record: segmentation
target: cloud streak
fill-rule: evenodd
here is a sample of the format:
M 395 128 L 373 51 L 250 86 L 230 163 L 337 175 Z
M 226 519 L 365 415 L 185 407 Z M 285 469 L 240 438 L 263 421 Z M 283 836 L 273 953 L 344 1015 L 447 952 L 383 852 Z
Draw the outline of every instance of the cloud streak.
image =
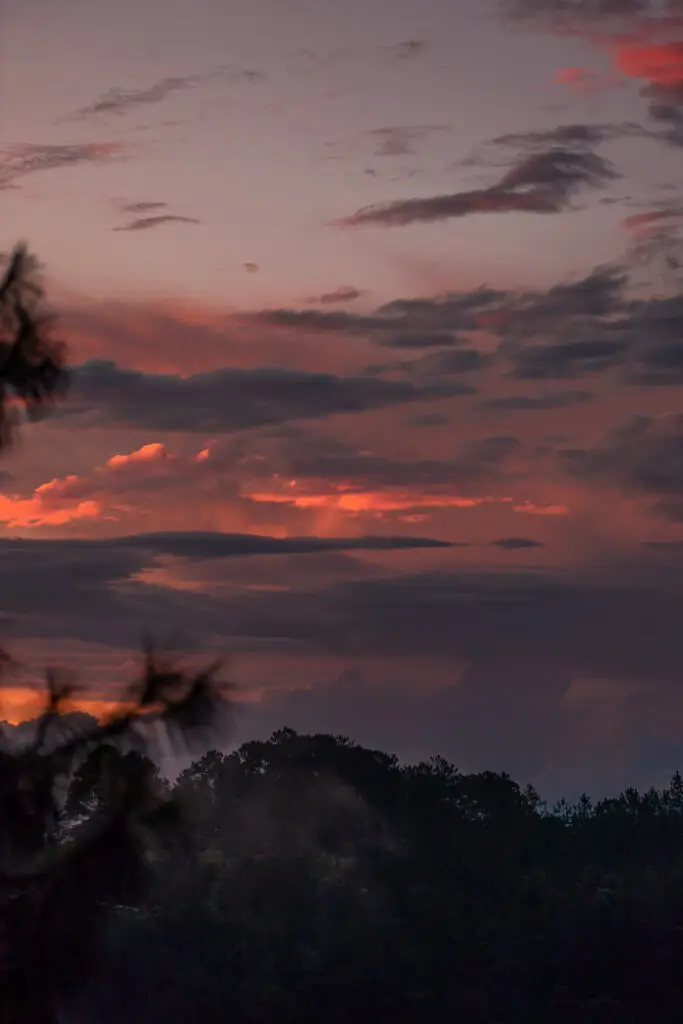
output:
M 123 156 L 126 150 L 121 143 L 111 142 L 90 142 L 66 144 L 23 144 L 4 150 L 0 155 L 0 189 L 15 187 L 17 181 L 30 174 L 83 165 L 106 163 Z
M 122 116 L 142 107 L 158 104 L 172 94 L 190 89 L 203 79 L 198 75 L 164 77 L 148 87 L 137 89 L 114 87 L 91 104 L 80 109 L 71 119 L 80 119 L 105 115 Z
M 117 424 L 163 430 L 213 433 L 238 430 L 299 419 L 322 419 L 337 413 L 353 413 L 422 401 L 476 393 L 475 387 L 456 381 L 421 385 L 362 376 L 346 377 L 271 367 L 247 369 L 223 369 L 184 378 L 167 374 L 148 374 L 119 367 L 113 362 L 93 361 L 74 369 L 70 400 L 59 409 L 58 416 L 64 419 L 79 417 L 104 426 Z
M 334 222 L 335 226 L 347 228 L 372 225 L 384 227 L 398 227 L 420 222 L 427 223 L 463 217 L 478 213 L 558 213 L 568 208 L 571 199 L 576 192 L 585 187 L 599 188 L 618 178 L 619 174 L 609 162 L 594 152 L 558 148 L 524 158 L 501 178 L 497 184 L 488 188 L 418 199 L 400 200 L 382 205 L 373 205 L 362 208 L 352 215 Z
M 172 223 L 194 224 L 196 225 L 201 223 L 199 219 L 184 216 L 165 214 L 137 218 L 125 225 L 111 229 L 118 232 L 130 232 L 147 230 L 167 224 Z

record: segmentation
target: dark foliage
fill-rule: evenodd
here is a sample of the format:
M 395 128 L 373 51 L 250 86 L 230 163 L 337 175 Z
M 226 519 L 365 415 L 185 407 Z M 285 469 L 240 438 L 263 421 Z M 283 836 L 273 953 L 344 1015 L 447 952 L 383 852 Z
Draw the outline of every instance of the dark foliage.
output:
M 147 894 L 148 862 L 151 841 L 173 836 L 180 822 L 177 804 L 146 752 L 153 750 L 154 731 L 161 729 L 181 754 L 224 738 L 229 707 L 226 686 L 217 681 L 215 668 L 193 675 L 165 664 L 149 650 L 144 671 L 108 718 L 85 726 L 63 714 L 75 688 L 61 681 L 57 673 L 49 673 L 46 707 L 35 725 L 32 741 L 17 748 L 0 750 L 0 826 L 2 830 L 2 860 L 0 878 L 0 948 L 2 952 L 0 1002 L 7 1022 L 51 1020 L 57 1006 L 84 985 L 94 964 L 109 912 L 121 904 L 137 905 Z
M 683 1017 L 683 782 L 677 774 L 667 789 L 640 794 L 633 790 L 594 804 L 587 798 L 548 810 L 532 788 L 522 789 L 504 773 L 463 774 L 442 759 L 406 767 L 388 754 L 363 749 L 342 737 L 301 735 L 282 729 L 266 743 L 248 743 L 231 755 L 208 754 L 183 772 L 172 789 L 189 814 L 191 851 L 168 844 L 155 862 L 153 890 L 140 910 L 120 909 L 111 933 L 107 971 L 98 976 L 82 1009 L 82 1018 L 113 1024 L 118 1020 L 179 1022 L 346 1022 L 354 1020 L 411 1022 L 463 1020 L 471 1024 L 680 1021 Z
M 49 328 L 53 318 L 41 309 L 43 293 L 37 277 L 38 263 L 23 243 L 16 246 L 8 261 L 4 276 L 0 282 L 0 449 L 5 448 L 13 439 L 14 422 L 8 400 L 15 396 L 24 407 L 29 418 L 37 418 L 54 398 L 65 389 L 68 377 L 65 368 L 65 345 L 50 339 Z

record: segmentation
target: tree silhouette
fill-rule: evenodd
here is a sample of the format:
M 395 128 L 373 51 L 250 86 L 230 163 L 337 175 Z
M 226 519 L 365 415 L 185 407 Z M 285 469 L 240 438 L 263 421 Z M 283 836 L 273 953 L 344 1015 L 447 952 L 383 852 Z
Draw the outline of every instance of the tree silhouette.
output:
M 88 980 L 111 911 L 120 903 L 139 903 L 146 891 L 150 842 L 176 830 L 181 821 L 178 806 L 149 758 L 162 731 L 166 746 L 180 754 L 193 753 L 210 744 L 223 743 L 230 720 L 230 688 L 218 678 L 219 663 L 197 673 L 186 672 L 148 645 L 142 673 L 114 702 L 112 711 L 97 722 L 67 714 L 80 690 L 64 672 L 48 671 L 45 702 L 28 742 L 0 747 L 0 1020 L 5 1024 L 50 1024 L 58 1019 L 58 1007 Z M 37 263 L 22 243 L 12 253 L 0 286 L 0 451 L 17 438 L 13 403 L 18 403 L 30 418 L 37 418 L 64 390 L 67 380 L 64 344 L 50 340 L 47 329 L 53 319 L 41 311 L 42 290 L 36 276 Z M 6 671 L 11 659 L 0 651 L 0 667 Z

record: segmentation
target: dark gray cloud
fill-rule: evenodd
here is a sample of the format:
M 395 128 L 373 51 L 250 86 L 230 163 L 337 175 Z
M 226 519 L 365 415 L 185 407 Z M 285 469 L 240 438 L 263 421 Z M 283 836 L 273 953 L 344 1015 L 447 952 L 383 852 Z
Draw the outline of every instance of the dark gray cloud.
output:
M 632 26 L 635 19 L 648 14 L 656 15 L 661 13 L 661 6 L 658 0 L 499 0 L 499 9 L 504 16 L 520 21 L 539 22 L 545 27 L 559 33 L 580 34 L 599 25 L 605 28 L 624 27 L 624 23 Z
M 488 486 L 502 480 L 507 460 L 521 449 L 520 441 L 509 435 L 493 435 L 461 443 L 451 459 L 397 459 L 356 450 L 340 442 L 334 447 L 327 442 L 319 443 L 314 439 L 297 438 L 291 446 L 283 445 L 278 457 L 278 466 L 281 472 L 296 478 L 321 479 L 329 482 L 344 481 L 348 483 L 348 493 L 353 493 L 353 487 L 365 490 L 376 488 L 411 488 L 440 489 L 447 493 L 453 493 L 454 488 L 468 488 L 485 482 Z
M 490 545 L 506 550 L 521 550 L 541 547 L 544 545 L 539 541 L 531 538 L 521 537 L 505 537 L 492 541 Z
M 149 374 L 119 367 L 114 362 L 92 361 L 75 368 L 69 398 L 56 413 L 62 419 L 85 419 L 87 423 L 207 433 L 238 430 L 301 419 L 321 419 L 336 413 L 349 413 L 475 393 L 473 386 L 457 381 L 418 384 L 404 381 L 393 381 L 365 376 L 345 377 L 274 367 L 223 369 L 183 378 L 168 374 Z
M 683 496 L 683 414 L 656 417 L 634 415 L 630 420 L 608 433 L 603 443 L 591 449 L 567 448 L 560 450 L 559 456 L 568 472 L 577 478 L 608 487 L 616 486 L 631 494 L 648 494 L 678 498 Z
M 450 542 L 417 537 L 363 535 L 355 537 L 276 537 L 260 535 L 203 531 L 162 531 L 99 539 L 30 539 L 0 538 L 0 551 L 5 559 L 3 566 L 32 567 L 55 565 L 60 568 L 70 561 L 106 560 L 113 552 L 116 560 L 122 552 L 123 574 L 128 575 L 132 563 L 138 569 L 150 564 L 150 557 L 167 556 L 196 560 L 269 555 L 287 555 L 334 551 L 373 550 L 397 550 L 417 548 L 449 548 Z
M 132 89 L 117 87 L 111 89 L 96 101 L 78 111 L 72 119 L 88 118 L 93 116 L 110 115 L 121 116 L 137 109 L 162 102 L 171 94 L 189 89 L 201 81 L 201 76 L 197 75 L 167 77 L 159 80 L 146 88 Z
M 669 83 L 653 82 L 641 88 L 641 95 L 648 100 L 648 107 L 650 118 L 659 127 L 663 129 L 659 138 L 675 147 L 683 147 L 683 82 Z
M 460 344 L 459 332 L 478 329 L 482 315 L 498 308 L 509 297 L 508 293 L 482 286 L 469 292 L 449 293 L 434 298 L 398 299 L 384 304 L 370 314 L 358 314 L 344 310 L 278 309 L 261 311 L 250 316 L 255 323 L 267 326 L 302 329 L 323 334 L 337 334 L 367 338 L 376 344 L 392 348 L 427 348 Z
M 490 573 L 482 569 L 470 572 L 431 572 L 339 583 L 329 588 L 295 594 L 255 594 L 247 597 L 237 615 L 236 628 L 241 635 L 284 636 L 315 645 L 318 650 L 341 655 L 429 656 L 498 665 L 497 692 L 504 694 L 513 664 L 531 660 L 563 668 L 562 674 L 619 679 L 671 679 L 683 671 L 683 648 L 680 644 L 680 582 L 667 571 L 646 575 L 624 572 L 571 576 L 536 571 Z M 554 685 L 566 685 L 560 677 Z
M 626 135 L 641 136 L 645 134 L 641 125 L 631 122 L 597 122 L 593 123 L 573 123 L 554 126 L 550 128 L 502 135 L 491 140 L 491 145 L 511 147 L 518 151 L 546 149 L 550 146 L 559 146 L 563 148 L 577 147 L 581 149 L 596 146 L 603 142 Z
M 319 303 L 323 305 L 329 305 L 353 301 L 361 296 L 364 292 L 353 286 L 341 286 L 331 292 L 324 293 L 317 298 L 310 300 L 310 301 Z
M 170 629 L 187 625 L 189 631 L 201 637 L 216 631 L 226 632 L 225 608 L 219 599 L 201 593 L 185 601 L 181 592 L 139 581 L 137 574 L 169 558 L 216 562 L 221 559 L 299 556 L 360 550 L 399 551 L 450 547 L 446 542 L 417 537 L 367 536 L 332 538 L 306 537 L 279 538 L 238 534 L 177 532 L 144 534 L 94 540 L 30 540 L 0 539 L 0 551 L 3 556 L 0 576 L 4 592 L 11 595 L 2 607 L 16 634 L 61 635 L 107 643 L 137 643 L 141 621 L 167 634 Z
M 532 292 L 509 296 L 502 309 L 510 315 L 498 330 L 507 338 L 523 339 L 554 332 L 570 323 L 573 331 L 578 324 L 582 326 L 599 318 L 611 317 L 628 309 L 628 305 L 623 295 L 628 277 L 621 266 L 599 266 L 583 278 L 557 285 L 542 293 Z
M 514 367 L 508 376 L 519 379 L 555 379 L 574 378 L 609 369 L 624 361 L 629 353 L 630 345 L 626 340 L 611 340 L 606 339 L 588 340 L 579 339 L 575 341 L 562 342 L 546 345 L 530 345 L 514 353 Z
M 416 222 L 431 222 L 466 216 L 476 213 L 508 213 L 513 212 L 558 213 L 569 208 L 570 201 L 577 191 L 587 187 L 600 188 L 620 176 L 611 163 L 592 151 L 557 147 L 546 151 L 525 156 L 494 185 L 488 188 L 431 197 L 396 201 L 386 204 L 365 207 L 338 222 L 338 226 L 347 227 L 374 225 L 387 227 L 407 225 Z
M 394 328 L 395 324 L 390 321 L 382 322 L 377 316 L 356 314 L 341 310 L 308 310 L 283 309 L 266 310 L 253 314 L 252 319 L 263 325 L 281 327 L 295 327 L 325 333 L 345 333 L 353 335 L 363 335 L 383 330 L 387 331 Z
M 17 181 L 29 174 L 87 164 L 103 163 L 121 157 L 125 151 L 122 144 L 113 142 L 89 142 L 66 144 L 23 144 L 5 149 L 0 155 L 0 189 L 15 187 Z
M 501 339 L 499 355 L 513 363 L 508 376 L 520 379 L 568 379 L 617 370 L 623 383 L 642 386 L 678 386 L 683 383 L 683 361 L 679 339 L 681 318 L 683 314 L 683 297 L 680 292 L 672 296 L 628 301 L 624 298 L 625 275 L 616 268 L 599 268 L 582 281 L 556 287 L 544 294 L 510 301 L 508 320 L 497 329 Z
M 438 427 L 448 425 L 451 421 L 450 417 L 446 415 L 438 413 L 423 413 L 408 418 L 404 421 L 404 425 L 409 427 L 421 429 Z
M 432 353 L 410 364 L 411 371 L 423 376 L 427 379 L 478 372 L 490 365 L 495 357 L 473 348 L 457 348 L 452 350 Z
M 184 216 L 165 214 L 161 215 L 151 216 L 137 218 L 125 225 L 113 228 L 114 231 L 137 231 L 148 230 L 165 224 L 172 223 L 199 224 L 201 223 L 198 219 Z
M 570 407 L 592 401 L 594 396 L 591 392 L 578 389 L 572 389 L 537 395 L 517 395 L 492 398 L 479 403 L 478 408 L 493 411 L 503 411 L 508 412 L 557 409 Z

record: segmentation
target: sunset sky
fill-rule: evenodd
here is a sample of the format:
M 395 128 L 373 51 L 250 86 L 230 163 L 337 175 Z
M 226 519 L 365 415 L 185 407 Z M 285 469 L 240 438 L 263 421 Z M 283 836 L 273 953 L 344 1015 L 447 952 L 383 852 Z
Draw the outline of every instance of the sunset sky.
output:
M 0 205 L 5 249 L 24 237 L 44 264 L 48 294 L 75 371 L 69 397 L 42 423 L 30 426 L 0 469 L 2 638 L 32 671 L 51 660 L 70 665 L 102 694 L 132 673 L 143 632 L 166 638 L 176 627 L 198 651 L 230 653 L 230 670 L 248 703 L 239 720 L 238 739 L 282 726 L 340 732 L 414 760 L 439 751 L 464 770 L 501 769 L 553 796 L 661 784 L 683 763 L 683 249 L 683 0 L 254 0 L 246 6 L 222 0 L 4 0 L 0 22 Z M 7 690 L 1 716 L 16 722 L 32 706 L 21 680 Z

